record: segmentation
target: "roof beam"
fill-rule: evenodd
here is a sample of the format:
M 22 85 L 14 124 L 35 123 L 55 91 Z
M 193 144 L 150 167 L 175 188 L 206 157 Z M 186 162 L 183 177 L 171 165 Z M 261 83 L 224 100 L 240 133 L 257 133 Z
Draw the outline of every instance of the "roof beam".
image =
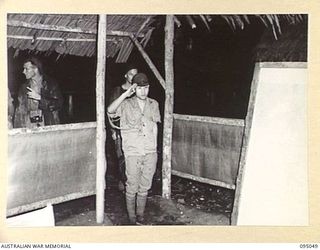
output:
M 166 83 L 165 81 L 156 67 L 148 55 L 145 51 L 143 47 L 140 43 L 136 38 L 135 36 L 130 36 L 131 39 L 134 43 L 137 48 L 140 52 L 142 56 L 147 63 L 154 74 L 160 83 L 163 88 L 166 89 Z
M 70 42 L 96 42 L 96 39 L 94 38 L 86 38 L 88 39 L 80 38 L 69 38 L 63 39 L 65 38 L 51 37 L 39 37 L 27 36 L 11 35 L 7 35 L 7 38 L 17 39 L 24 40 L 35 40 L 35 41 L 39 40 L 46 41 L 53 41 Z
M 51 25 L 36 23 L 30 23 L 22 21 L 14 20 L 7 20 L 7 24 L 8 26 L 17 27 L 21 27 L 25 28 L 42 30 L 53 31 L 61 32 L 78 33 L 97 35 L 97 30 L 89 30 L 91 29 L 86 30 L 78 27 L 76 28 L 72 28 L 63 26 Z M 120 31 L 116 31 L 108 30 L 106 33 L 107 36 L 124 36 L 128 37 L 135 36 L 135 34 L 131 32 Z M 138 37 L 144 37 L 144 35 L 139 33 Z
M 53 41 L 70 42 L 96 42 L 96 38 L 67 38 L 49 37 L 39 37 L 29 36 L 11 35 L 7 35 L 7 38 L 25 40 L 33 40 L 38 41 L 36 40 L 49 41 Z M 107 38 L 106 41 L 111 42 L 112 42 L 115 44 L 119 43 L 118 42 L 115 38 Z

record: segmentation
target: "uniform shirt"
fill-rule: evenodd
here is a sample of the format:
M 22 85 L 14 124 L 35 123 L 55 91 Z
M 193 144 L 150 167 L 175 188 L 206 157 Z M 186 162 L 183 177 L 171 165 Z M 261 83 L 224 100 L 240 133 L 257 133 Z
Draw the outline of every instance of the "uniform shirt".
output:
M 160 122 L 160 115 L 158 102 L 150 98 L 147 97 L 143 112 L 138 103 L 137 97 L 131 97 L 133 98 L 126 99 L 122 102 L 116 111 L 116 116 L 120 116 L 120 121 L 122 140 L 123 150 L 125 155 L 144 155 L 149 153 L 153 153 L 157 151 L 157 134 L 158 130 L 157 126 L 157 122 Z

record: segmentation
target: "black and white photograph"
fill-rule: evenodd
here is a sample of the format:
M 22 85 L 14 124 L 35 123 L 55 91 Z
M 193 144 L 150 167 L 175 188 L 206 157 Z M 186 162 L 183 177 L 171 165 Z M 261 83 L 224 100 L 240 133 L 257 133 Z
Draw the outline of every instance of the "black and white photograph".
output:
M 307 123 L 308 14 L 247 14 L 210 15 L 206 14 L 172 15 L 47 14 L 41 13 L 7 13 L 8 122 L 8 174 L 6 222 L 9 227 L 68 226 L 118 226 L 197 225 L 308 226 Z
M 318 171 L 315 167 L 318 156 L 317 111 L 317 101 L 320 91 L 316 88 L 320 53 L 315 47 L 320 36 L 316 23 L 318 6 L 315 1 L 279 1 L 267 0 L 263 3 L 225 1 L 220 3 L 202 0 L 197 3 L 182 1 L 171 5 L 167 0 L 162 4 L 157 0 L 146 1 L 108 2 L 93 0 L 89 3 L 81 0 L 56 2 L 49 0 L 40 3 L 32 0 L 19 4 L 5 0 L 0 5 L 2 21 L 0 33 L 2 90 L 1 95 L 3 149 L 0 155 L 2 169 L 0 180 L 2 184 L 1 207 L 2 220 L 0 235 L 1 248 L 13 248 L 8 243 L 42 243 L 38 246 L 27 245 L 23 248 L 77 248 L 76 243 L 201 242 L 205 243 L 242 242 L 296 242 L 298 248 L 316 247 L 319 224 Z

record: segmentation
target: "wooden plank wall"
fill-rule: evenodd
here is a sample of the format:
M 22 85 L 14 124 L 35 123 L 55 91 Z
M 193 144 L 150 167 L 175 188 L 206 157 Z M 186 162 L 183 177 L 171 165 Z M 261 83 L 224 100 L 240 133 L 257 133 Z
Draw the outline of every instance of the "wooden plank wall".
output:
M 236 119 L 228 119 L 205 117 L 180 115 L 174 114 L 172 156 L 172 165 L 173 173 L 185 177 L 190 176 L 192 179 L 229 188 L 234 189 L 238 171 L 238 167 L 242 142 L 244 126 L 244 121 Z M 200 178 L 192 178 L 194 176 Z
M 9 131 L 8 146 L 8 164 L 7 216 L 9 216 L 42 207 L 49 203 L 57 203 L 90 195 L 95 193 L 96 183 L 95 177 L 96 173 L 96 123 L 82 123 L 80 124 L 64 125 L 45 127 L 33 130 L 19 129 L 14 129 Z

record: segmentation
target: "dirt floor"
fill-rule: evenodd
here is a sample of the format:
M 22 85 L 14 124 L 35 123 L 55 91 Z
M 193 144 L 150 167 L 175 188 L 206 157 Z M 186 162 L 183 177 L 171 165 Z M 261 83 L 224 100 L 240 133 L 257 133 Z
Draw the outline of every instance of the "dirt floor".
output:
M 145 225 L 230 225 L 230 219 L 234 195 L 234 191 L 222 188 L 200 183 L 172 176 L 172 195 L 171 199 L 165 199 L 161 197 L 161 180 L 156 178 L 154 180 L 153 186 L 148 195 L 148 199 L 145 214 Z M 56 226 L 97 226 L 128 225 L 125 203 L 125 196 L 123 191 L 119 191 L 118 186 L 118 182 L 109 176 L 107 183 L 105 202 L 105 218 L 103 224 L 96 224 L 95 201 L 95 196 L 91 196 L 55 205 L 54 210 Z

